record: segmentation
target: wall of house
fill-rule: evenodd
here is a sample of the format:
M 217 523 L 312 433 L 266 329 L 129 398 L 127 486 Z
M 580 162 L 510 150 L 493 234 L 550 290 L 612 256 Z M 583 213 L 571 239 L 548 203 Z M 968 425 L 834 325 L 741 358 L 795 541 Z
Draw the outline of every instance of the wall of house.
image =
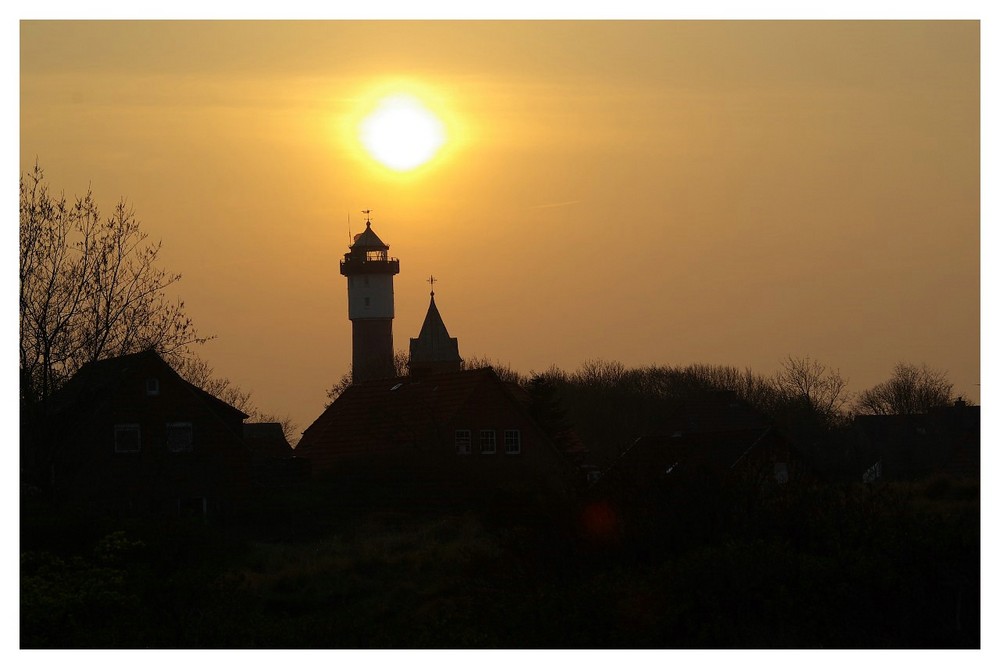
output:
M 436 466 L 452 477 L 476 483 L 536 481 L 558 470 L 559 460 L 552 446 L 523 409 L 505 393 L 502 387 L 492 383 L 481 383 L 465 404 L 441 429 L 438 447 L 435 451 Z M 497 444 L 494 453 L 484 453 L 479 442 L 482 430 L 493 430 Z M 516 430 L 520 437 L 520 451 L 516 454 L 507 453 L 504 434 L 509 430 Z M 456 441 L 457 430 L 470 430 L 471 446 L 468 453 L 459 453 Z
M 172 512 L 178 510 L 194 513 L 211 512 L 239 506 L 248 492 L 250 481 L 249 454 L 239 435 L 241 420 L 236 416 L 223 418 L 167 367 L 148 365 L 131 370 L 127 378 L 57 436 L 61 443 L 57 487 L 69 498 L 123 510 Z M 191 423 L 191 450 L 173 451 L 167 445 L 167 424 Z M 116 426 L 137 425 L 139 429 L 139 450 L 134 452 L 116 452 Z M 158 393 L 147 392 L 148 379 L 157 379 Z

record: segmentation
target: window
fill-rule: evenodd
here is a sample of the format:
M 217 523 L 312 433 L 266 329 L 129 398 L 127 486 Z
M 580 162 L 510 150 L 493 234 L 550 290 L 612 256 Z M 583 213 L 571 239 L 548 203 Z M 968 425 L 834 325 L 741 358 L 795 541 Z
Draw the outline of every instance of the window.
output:
M 496 434 L 495 430 L 480 430 L 479 435 L 479 445 L 481 454 L 496 454 Z
M 471 453 L 471 430 L 465 429 L 455 430 L 455 435 L 456 453 L 463 455 L 467 455 Z
M 146 379 L 146 396 L 155 396 L 159 395 L 160 391 L 158 379 L 153 377 L 151 377 Z
M 515 429 L 516 430 L 505 430 L 504 434 L 505 450 L 506 454 L 520 454 L 521 450 L 521 444 L 520 431 Z
M 117 424 L 114 427 L 114 448 L 116 453 L 134 453 L 140 451 L 140 428 L 139 424 L 133 423 Z
M 173 422 L 166 424 L 166 437 L 165 439 L 167 450 L 171 452 L 189 452 L 193 450 L 193 427 L 191 422 Z

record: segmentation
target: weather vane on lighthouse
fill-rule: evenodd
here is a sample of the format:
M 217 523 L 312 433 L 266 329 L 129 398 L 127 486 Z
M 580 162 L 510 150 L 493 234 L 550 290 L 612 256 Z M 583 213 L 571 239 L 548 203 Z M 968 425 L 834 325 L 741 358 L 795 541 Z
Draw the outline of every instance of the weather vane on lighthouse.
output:
M 431 286 L 431 290 L 430 294 L 433 298 L 434 294 L 434 285 L 437 280 L 432 274 L 428 280 L 428 284 L 429 282 Z
M 362 213 L 366 215 L 366 225 L 370 227 L 370 215 L 372 210 L 370 209 L 365 209 L 367 210 L 362 210 L 361 214 Z

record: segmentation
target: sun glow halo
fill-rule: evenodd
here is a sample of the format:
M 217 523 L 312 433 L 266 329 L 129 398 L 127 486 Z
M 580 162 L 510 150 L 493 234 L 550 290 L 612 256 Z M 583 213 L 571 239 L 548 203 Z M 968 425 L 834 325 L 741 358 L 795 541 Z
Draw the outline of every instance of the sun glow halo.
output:
M 375 109 L 361 122 L 359 136 L 364 147 L 372 157 L 390 169 L 401 172 L 412 170 L 433 158 L 444 144 L 446 138 L 444 124 L 419 99 L 407 94 L 397 94 L 382 98 Z

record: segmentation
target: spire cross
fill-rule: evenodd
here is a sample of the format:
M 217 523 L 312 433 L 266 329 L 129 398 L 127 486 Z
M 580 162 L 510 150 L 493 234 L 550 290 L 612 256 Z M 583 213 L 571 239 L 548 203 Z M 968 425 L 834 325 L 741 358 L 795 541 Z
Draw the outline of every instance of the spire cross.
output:
M 366 225 L 370 227 L 370 215 L 372 210 L 370 209 L 365 209 L 367 210 L 362 210 L 361 214 L 362 213 L 366 215 Z
M 432 284 L 431 285 L 431 293 L 430 293 L 433 298 L 434 295 L 434 289 L 433 291 L 434 284 L 437 280 L 432 274 L 428 280 L 428 283 Z

